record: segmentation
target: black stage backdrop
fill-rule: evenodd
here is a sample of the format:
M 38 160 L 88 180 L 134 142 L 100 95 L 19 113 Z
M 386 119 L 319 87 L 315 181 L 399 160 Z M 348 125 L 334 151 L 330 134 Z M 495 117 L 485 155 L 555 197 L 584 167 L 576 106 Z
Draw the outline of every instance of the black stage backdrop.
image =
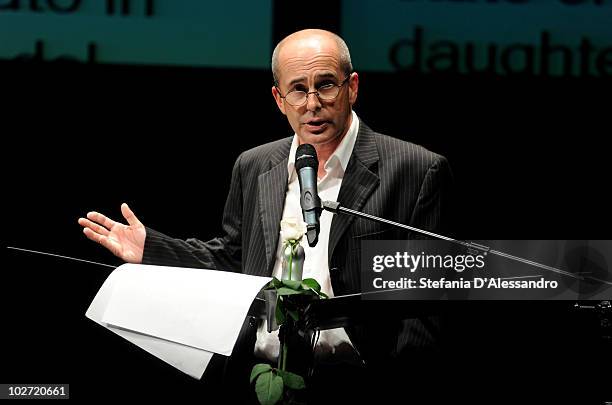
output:
M 71 397 L 80 399 L 204 397 L 206 385 L 181 373 L 86 319 L 84 312 L 111 270 L 93 265 L 8 251 L 4 246 L 16 246 L 115 264 L 120 262 L 83 236 L 76 219 L 94 209 L 120 219 L 119 203 L 126 201 L 145 224 L 175 237 L 208 239 L 217 235 L 234 160 L 243 150 L 291 134 L 271 95 L 270 71 L 164 67 L 89 65 L 71 63 L 2 62 L 3 211 L 2 230 L 2 383 L 71 383 Z M 465 239 L 612 239 L 607 139 L 609 135 L 611 79 L 415 75 L 361 73 L 357 114 L 375 130 L 425 146 L 449 158 L 455 177 L 453 235 Z M 449 365 L 435 377 L 462 385 L 465 397 L 486 391 L 493 402 L 511 392 L 528 399 L 527 386 L 546 400 L 574 393 L 594 402 L 611 396 L 600 368 L 611 360 L 610 351 L 599 339 L 597 320 L 573 312 L 572 302 L 473 303 L 453 319 L 454 328 L 447 336 Z M 274 38 L 310 25 L 338 30 L 337 10 L 323 18 L 313 12 L 298 23 L 288 22 L 289 8 L 276 4 Z

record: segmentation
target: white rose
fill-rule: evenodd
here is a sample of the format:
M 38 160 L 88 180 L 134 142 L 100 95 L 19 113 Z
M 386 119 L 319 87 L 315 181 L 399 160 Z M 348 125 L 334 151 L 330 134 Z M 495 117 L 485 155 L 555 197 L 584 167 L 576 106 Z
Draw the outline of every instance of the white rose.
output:
M 289 217 L 281 220 L 281 238 L 283 242 L 290 240 L 300 240 L 306 232 L 307 228 L 307 224 L 303 220 L 293 217 Z

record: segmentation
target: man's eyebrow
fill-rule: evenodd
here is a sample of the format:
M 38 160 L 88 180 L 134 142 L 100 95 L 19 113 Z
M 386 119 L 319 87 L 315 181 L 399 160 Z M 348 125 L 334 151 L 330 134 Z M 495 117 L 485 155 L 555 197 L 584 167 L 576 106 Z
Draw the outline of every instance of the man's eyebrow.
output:
M 316 80 L 318 81 L 322 79 L 326 79 L 330 78 L 337 79 L 337 78 L 336 74 L 329 72 L 327 73 L 323 73 L 319 75 L 316 76 Z M 295 78 L 289 82 L 288 87 L 291 87 L 304 81 L 307 80 L 307 77 L 303 76 Z
M 301 76 L 301 77 L 296 78 L 290 81 L 291 82 L 287 85 L 290 87 L 303 81 L 307 79 L 306 78 L 305 76 Z
M 321 74 L 316 77 L 317 80 L 331 78 L 336 79 L 337 77 L 337 75 L 333 73 L 329 72 L 331 73 L 325 73 Z

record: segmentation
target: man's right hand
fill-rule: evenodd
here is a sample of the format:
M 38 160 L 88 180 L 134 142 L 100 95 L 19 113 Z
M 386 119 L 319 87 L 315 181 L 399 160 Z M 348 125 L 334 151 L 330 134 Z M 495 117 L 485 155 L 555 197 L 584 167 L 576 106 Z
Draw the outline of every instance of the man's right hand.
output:
M 83 231 L 87 238 L 104 246 L 114 254 L 126 262 L 138 264 L 142 262 L 143 255 L 146 236 L 146 231 L 145 226 L 141 223 L 128 206 L 124 202 L 121 206 L 121 213 L 127 221 L 128 225 L 123 224 L 112 220 L 102 214 L 95 212 L 89 212 L 86 218 L 79 218 L 78 223 L 83 227 Z

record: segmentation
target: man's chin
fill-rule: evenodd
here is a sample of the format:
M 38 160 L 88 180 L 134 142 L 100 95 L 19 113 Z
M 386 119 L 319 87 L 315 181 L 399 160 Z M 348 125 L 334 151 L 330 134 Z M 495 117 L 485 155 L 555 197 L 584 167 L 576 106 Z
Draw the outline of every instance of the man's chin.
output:
M 328 129 L 321 132 L 317 132 L 303 131 L 300 137 L 301 142 L 315 145 L 324 144 L 328 143 L 334 139 L 333 133 Z

